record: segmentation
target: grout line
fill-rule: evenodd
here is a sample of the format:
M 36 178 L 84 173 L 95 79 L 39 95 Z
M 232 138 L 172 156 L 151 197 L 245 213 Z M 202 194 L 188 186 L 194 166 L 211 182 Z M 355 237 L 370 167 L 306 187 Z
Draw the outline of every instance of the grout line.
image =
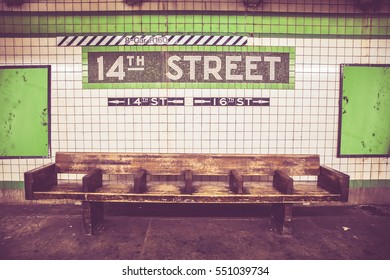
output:
M 146 249 L 146 245 L 151 229 L 152 220 L 150 220 L 145 236 L 143 244 L 140 255 L 140 259 L 144 259 L 144 256 L 143 258 Z

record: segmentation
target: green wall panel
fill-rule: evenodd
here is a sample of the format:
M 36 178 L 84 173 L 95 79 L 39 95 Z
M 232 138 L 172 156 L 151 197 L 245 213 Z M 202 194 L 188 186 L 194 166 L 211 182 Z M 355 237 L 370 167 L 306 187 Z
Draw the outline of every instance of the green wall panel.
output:
M 43 66 L 41 67 L 0 67 L 0 157 L 45 157 L 49 156 L 49 116 L 50 112 L 49 103 L 49 96 L 50 66 Z
M 344 65 L 342 68 L 342 82 L 340 114 L 340 128 L 339 151 L 339 156 L 390 156 L 390 65 Z

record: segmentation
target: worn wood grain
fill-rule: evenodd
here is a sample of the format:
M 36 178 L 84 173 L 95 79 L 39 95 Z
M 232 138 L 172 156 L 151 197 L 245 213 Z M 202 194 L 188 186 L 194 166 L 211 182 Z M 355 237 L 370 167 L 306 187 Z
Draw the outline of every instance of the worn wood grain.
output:
M 56 164 L 59 172 L 66 173 L 85 173 L 96 168 L 101 169 L 102 173 L 113 174 L 133 174 L 141 168 L 147 170 L 150 174 L 157 175 L 179 175 L 185 170 L 192 170 L 194 175 L 224 175 L 229 174 L 230 170 L 235 169 L 243 175 L 267 175 L 272 176 L 275 170 L 280 170 L 289 175 L 299 176 L 302 175 L 319 175 L 319 155 L 240 155 L 218 154 L 145 154 L 123 153 L 64 153 L 60 152 L 56 154 Z
M 278 194 L 272 195 L 268 194 L 260 195 L 212 195 L 214 196 L 196 194 L 190 195 L 150 194 L 114 193 L 96 193 L 70 192 L 53 191 L 49 192 L 36 192 L 35 195 L 36 199 L 62 199 L 88 201 L 103 202 L 116 202 L 139 203 L 292 203 L 315 202 L 323 202 L 340 201 L 340 195 L 334 194 L 312 194 L 292 195 Z

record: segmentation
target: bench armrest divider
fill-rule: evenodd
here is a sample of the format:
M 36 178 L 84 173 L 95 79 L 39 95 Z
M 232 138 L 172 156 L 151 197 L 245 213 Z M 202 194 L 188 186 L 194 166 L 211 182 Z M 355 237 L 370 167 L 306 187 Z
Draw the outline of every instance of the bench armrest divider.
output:
M 349 188 L 349 183 L 350 177 L 346 174 L 328 167 L 320 166 L 320 173 L 318 177 L 318 185 L 331 193 L 340 194 L 340 201 L 344 202 L 348 202 Z
M 26 172 L 24 173 L 25 191 L 25 196 L 26 200 L 30 200 L 34 199 L 34 191 L 48 191 L 54 186 L 58 184 L 56 166 L 54 163 L 51 163 Z
M 93 170 L 87 173 L 82 179 L 82 191 L 85 192 L 94 192 L 97 188 L 102 187 L 102 174 L 101 170 L 97 169 L 93 169 Z
M 237 194 L 243 194 L 243 176 L 236 170 L 231 170 L 229 176 L 229 186 L 231 191 Z
M 289 195 L 293 194 L 293 180 L 290 176 L 283 172 L 279 170 L 276 170 L 273 177 L 273 187 L 279 191 L 284 194 L 288 194 Z
M 192 194 L 194 192 L 193 183 L 193 172 L 191 170 L 187 170 L 184 172 L 185 190 L 185 194 Z
M 142 193 L 146 192 L 147 178 L 147 174 L 146 170 L 142 169 L 141 169 L 137 171 L 137 172 L 134 176 L 134 193 Z

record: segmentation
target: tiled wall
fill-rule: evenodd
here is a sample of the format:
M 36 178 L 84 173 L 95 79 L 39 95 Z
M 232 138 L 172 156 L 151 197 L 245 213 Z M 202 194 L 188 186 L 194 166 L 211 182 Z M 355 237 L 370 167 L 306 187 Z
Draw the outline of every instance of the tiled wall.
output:
M 43 0 L 31 0 L 20 6 L 9 6 L 4 3 L 5 1 L 0 2 L 0 10 L 15 11 L 43 12 L 50 11 L 61 12 L 68 11 L 72 12 L 77 11 L 205 11 L 218 12 L 222 11 L 241 12 L 263 12 L 267 13 L 271 12 L 306 13 L 347 13 L 352 14 L 356 13 L 369 12 L 381 13 L 385 14 L 390 12 L 390 7 L 382 4 L 388 0 L 378 1 L 372 1 L 377 3 L 371 6 L 365 5 L 371 1 L 364 0 L 327 0 L 323 1 L 313 0 L 263 0 L 259 1 L 259 5 L 252 5 L 246 6 L 242 3 L 246 0 L 146 0 L 140 5 L 141 0 Z M 137 3 L 133 5 L 124 4 L 126 2 L 133 2 Z M 378 4 L 380 1 L 382 5 Z
M 305 15 L 287 14 L 282 16 L 274 15 L 157 15 L 90 15 L 20 14 L 0 13 L 0 65 L 52 65 L 51 98 L 51 148 L 53 156 L 57 151 L 86 151 L 188 153 L 243 153 L 247 154 L 292 153 L 320 153 L 322 163 L 348 173 L 352 180 L 351 187 L 388 187 L 390 180 L 389 157 L 361 158 L 337 158 L 337 149 L 339 113 L 340 64 L 350 63 L 373 64 L 390 64 L 390 18 L 376 14 L 354 14 L 356 7 L 343 10 L 351 15 Z M 56 35 L 91 34 L 197 34 L 216 35 L 239 34 L 249 36 L 248 46 L 275 47 L 290 47 L 295 50 L 295 89 L 221 88 L 200 89 L 186 88 L 83 89 L 83 47 L 57 47 Z M 54 160 L 50 159 L 0 159 L 0 185 L 2 189 L 23 187 L 23 172 Z M 270 97 L 270 107 L 196 107 L 191 104 L 192 97 Z M 186 105 L 174 107 L 107 107 L 107 97 L 142 97 L 186 97 Z M 3 10 L 22 10 L 3 6 Z M 279 3 L 281 11 L 288 6 Z M 53 6 L 48 5 L 46 9 L 51 11 Z M 74 6 L 76 1 L 67 1 Z M 35 7 L 32 1 L 30 11 Z

